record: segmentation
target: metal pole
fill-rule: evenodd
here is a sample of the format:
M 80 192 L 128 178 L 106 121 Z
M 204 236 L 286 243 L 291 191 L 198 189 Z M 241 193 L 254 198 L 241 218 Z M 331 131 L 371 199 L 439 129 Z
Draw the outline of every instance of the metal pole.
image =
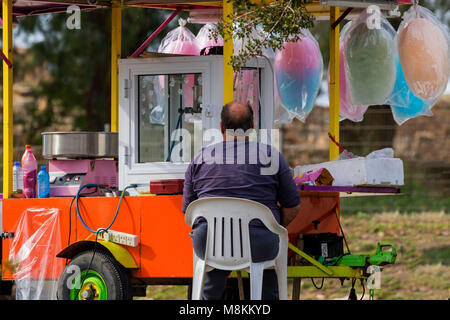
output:
M 335 23 L 339 17 L 340 12 L 339 7 L 330 7 L 330 85 L 329 100 L 330 104 L 329 113 L 329 132 L 338 143 L 339 141 L 339 38 L 340 28 L 339 24 L 335 24 Z M 339 147 L 335 144 L 329 141 L 329 157 L 330 161 L 338 157 L 339 155 Z
M 111 132 L 118 132 L 118 61 L 121 57 L 121 18 L 122 13 L 121 4 L 120 0 L 112 0 L 112 14 L 111 45 Z
M 157 29 L 144 41 L 144 43 L 130 56 L 133 57 L 137 57 L 158 35 L 178 14 L 181 10 L 181 8 L 177 8 Z
M 12 8 L 13 10 L 12 0 L 2 0 L 3 43 L 3 54 L 7 60 L 3 60 L 3 198 L 9 198 L 12 193 L 12 176 L 13 154 L 13 70 L 12 66 L 13 60 L 13 45 L 12 40 L 13 36 L 12 31 Z M 11 67 L 9 67 L 6 61 L 11 62 Z
M 233 40 L 225 34 L 223 41 L 223 93 L 224 105 L 234 100 L 233 88 L 233 69 L 230 63 L 233 55 Z M 223 18 L 224 28 L 232 28 L 232 24 L 231 19 L 233 12 L 233 4 L 231 1 L 223 0 Z

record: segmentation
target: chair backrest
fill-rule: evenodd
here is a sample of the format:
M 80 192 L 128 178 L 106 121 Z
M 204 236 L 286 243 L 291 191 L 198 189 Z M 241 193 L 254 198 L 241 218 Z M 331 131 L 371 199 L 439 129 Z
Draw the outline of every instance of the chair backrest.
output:
M 258 219 L 271 231 L 279 235 L 280 243 L 287 240 L 287 230 L 278 224 L 269 208 L 257 202 L 249 200 L 237 198 L 219 197 L 212 197 L 195 200 L 189 205 L 186 211 L 185 221 L 190 227 L 198 217 L 203 217 L 207 220 L 208 226 L 208 231 L 205 256 L 205 260 L 207 264 L 215 268 L 231 270 L 236 270 L 245 268 L 249 266 L 251 261 L 251 257 L 249 233 L 249 222 L 254 219 Z

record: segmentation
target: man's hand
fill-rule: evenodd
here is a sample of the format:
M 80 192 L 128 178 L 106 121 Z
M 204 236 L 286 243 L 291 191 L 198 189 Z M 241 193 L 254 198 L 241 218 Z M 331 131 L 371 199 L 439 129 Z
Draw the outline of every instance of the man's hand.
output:
M 296 217 L 300 210 L 300 205 L 297 206 L 292 208 L 286 208 L 282 207 L 281 210 L 281 225 L 285 227 Z

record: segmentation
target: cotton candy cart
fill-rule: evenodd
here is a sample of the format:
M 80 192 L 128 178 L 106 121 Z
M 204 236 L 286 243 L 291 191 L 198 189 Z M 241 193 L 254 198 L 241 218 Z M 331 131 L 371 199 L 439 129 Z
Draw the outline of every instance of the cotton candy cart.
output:
M 60 290 L 59 298 L 72 299 L 127 299 L 145 294 L 145 286 L 155 284 L 171 284 L 190 285 L 192 277 L 192 245 L 181 208 L 182 198 L 180 194 L 170 195 L 90 196 L 81 197 L 75 201 L 73 197 L 54 197 L 46 199 L 16 199 L 11 197 L 12 191 L 13 104 L 12 91 L 13 58 L 12 53 L 12 25 L 14 16 L 32 14 L 38 5 L 42 13 L 65 11 L 68 3 L 56 1 L 49 3 L 29 1 L 29 8 L 21 7 L 9 0 L 4 0 L 2 13 L 3 25 L 3 53 L 4 137 L 2 275 L 3 280 L 24 280 L 23 285 L 32 288 L 48 288 L 47 283 L 59 279 L 59 285 L 73 284 Z M 140 140 L 134 134 L 123 136 L 122 132 L 136 132 L 131 125 L 137 110 L 128 101 L 136 87 L 119 70 L 124 68 L 137 78 L 156 71 L 161 61 L 172 64 L 173 68 L 191 66 L 186 72 L 196 77 L 200 74 L 211 77 L 203 80 L 205 86 L 212 82 L 212 74 L 222 79 L 220 88 L 204 87 L 204 99 L 216 100 L 216 107 L 233 100 L 233 71 L 229 63 L 234 46 L 230 40 L 224 40 L 223 57 L 152 57 L 147 60 L 121 60 L 121 9 L 125 6 L 172 9 L 173 13 L 132 56 L 138 56 L 164 27 L 182 10 L 207 9 L 222 9 L 225 20 L 232 7 L 229 2 L 181 1 L 99 1 L 95 4 L 80 4 L 81 9 L 104 7 L 112 9 L 111 80 L 111 132 L 119 132 L 118 175 L 120 189 L 142 183 L 134 153 Z M 302 199 L 300 215 L 287 227 L 290 238 L 290 258 L 287 277 L 294 279 L 293 298 L 299 298 L 299 279 L 307 278 L 367 279 L 370 275 L 368 268 L 395 262 L 395 248 L 380 245 L 375 255 L 345 255 L 327 264 L 300 250 L 299 234 L 310 235 L 326 233 L 343 236 L 339 220 L 339 200 L 341 195 L 361 193 L 382 194 L 399 194 L 399 188 L 298 186 Z M 307 9 L 317 17 L 330 20 L 330 132 L 339 142 L 339 64 L 339 23 L 350 11 L 324 5 L 314 0 Z M 164 165 L 153 165 L 151 170 L 160 179 L 180 178 L 187 165 L 168 167 Z M 107 227 L 112 220 L 114 235 L 107 239 L 89 230 Z M 330 160 L 339 156 L 339 148 L 330 142 Z M 11 249 L 15 257 L 28 253 L 21 266 L 11 259 Z M 248 67 L 260 68 L 265 62 L 257 61 Z M 273 90 L 267 76 L 262 84 Z M 42 265 L 43 257 L 50 258 L 51 262 Z M 24 265 L 32 267 L 22 274 Z M 36 297 L 31 289 L 29 298 Z M 142 72 L 148 65 L 153 68 Z M 205 114 L 214 110 L 202 110 Z

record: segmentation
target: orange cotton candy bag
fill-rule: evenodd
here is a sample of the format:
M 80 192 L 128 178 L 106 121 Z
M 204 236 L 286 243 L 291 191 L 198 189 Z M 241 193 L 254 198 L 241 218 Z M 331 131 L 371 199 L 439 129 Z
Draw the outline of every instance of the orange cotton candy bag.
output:
M 435 100 L 442 95 L 446 88 L 448 82 L 450 71 L 450 44 L 448 32 L 443 24 L 435 17 L 431 11 L 421 6 L 415 5 L 410 8 L 403 16 L 403 20 L 398 30 L 397 37 L 397 41 L 399 56 L 404 75 L 409 87 L 414 94 L 421 99 L 427 101 Z

